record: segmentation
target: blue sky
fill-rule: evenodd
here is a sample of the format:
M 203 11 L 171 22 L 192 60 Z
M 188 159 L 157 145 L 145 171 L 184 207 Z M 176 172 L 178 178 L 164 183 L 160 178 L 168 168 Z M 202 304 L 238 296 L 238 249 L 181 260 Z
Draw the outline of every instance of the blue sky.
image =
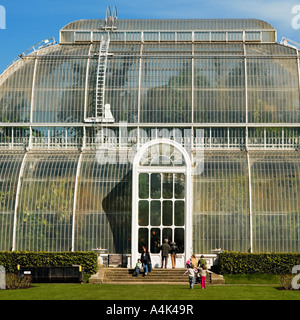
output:
M 204 0 L 116 0 L 112 2 L 101 0 L 55 0 L 49 1 L 27 0 L 0 0 L 0 5 L 5 8 L 6 29 L 0 29 L 0 73 L 4 70 L 9 63 L 19 54 L 28 48 L 44 39 L 54 36 L 57 41 L 59 40 L 59 30 L 68 23 L 80 19 L 86 19 L 105 18 L 106 6 L 117 7 L 118 19 L 135 18 L 147 19 L 166 18 L 197 18 L 201 19 L 226 18 L 255 18 L 267 21 L 278 30 L 278 42 L 284 36 L 300 43 L 300 29 L 295 28 L 292 22 L 300 24 L 300 0 L 244 0 Z M 292 8 L 299 5 L 299 10 L 292 14 Z M 296 16 L 299 11 L 299 18 Z

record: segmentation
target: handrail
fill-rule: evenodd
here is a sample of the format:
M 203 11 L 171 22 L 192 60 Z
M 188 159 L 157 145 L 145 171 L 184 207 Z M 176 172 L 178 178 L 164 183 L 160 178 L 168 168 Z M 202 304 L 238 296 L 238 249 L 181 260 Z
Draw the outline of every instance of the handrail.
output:
M 54 45 L 57 43 L 54 37 L 52 37 L 43 40 L 36 44 L 32 46 L 23 52 L 18 55 L 7 67 L 4 71 L 5 71 L 12 65 L 20 59 L 21 59 L 29 54 L 41 49 Z

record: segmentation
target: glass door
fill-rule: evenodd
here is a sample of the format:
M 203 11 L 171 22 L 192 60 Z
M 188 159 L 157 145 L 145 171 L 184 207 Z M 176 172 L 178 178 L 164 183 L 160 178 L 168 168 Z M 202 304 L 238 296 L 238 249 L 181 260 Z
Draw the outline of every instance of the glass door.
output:
M 170 243 L 175 241 L 179 249 L 179 253 L 183 254 L 185 246 L 185 182 L 186 178 L 185 173 L 171 172 L 139 172 L 138 177 L 138 250 L 141 253 L 143 247 L 147 247 L 151 254 L 159 254 L 161 245 L 166 237 Z

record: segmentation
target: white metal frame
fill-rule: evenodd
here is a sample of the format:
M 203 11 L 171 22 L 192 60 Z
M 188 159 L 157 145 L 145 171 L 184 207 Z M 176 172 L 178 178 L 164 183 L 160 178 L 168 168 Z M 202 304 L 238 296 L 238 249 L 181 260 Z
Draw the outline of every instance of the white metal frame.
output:
M 24 155 L 21 165 L 21 166 L 18 179 L 16 194 L 15 206 L 14 211 L 13 231 L 12 250 L 12 251 L 16 250 L 16 239 L 17 221 L 17 212 L 19 203 L 21 187 L 22 179 L 26 162 L 26 158 L 27 158 L 28 153 L 27 151 Z
M 221 29 L 217 30 L 183 30 L 145 30 L 141 31 L 127 30 L 121 30 L 116 32 L 125 35 L 121 42 L 145 42 L 149 41 L 154 42 L 168 42 L 168 41 L 177 43 L 178 42 L 205 42 L 209 43 L 216 42 L 223 42 L 227 43 L 242 42 L 265 43 L 273 43 L 277 41 L 277 31 L 273 29 L 241 30 L 243 29 L 224 30 Z M 93 42 L 91 41 L 99 42 L 93 34 L 101 34 L 106 31 L 116 30 L 116 27 L 107 27 L 100 31 L 96 30 L 89 30 L 85 29 L 79 30 L 73 29 L 68 30 L 60 29 L 60 43 L 69 43 L 68 41 L 62 42 L 62 34 L 72 34 L 72 38 L 74 42 L 78 43 L 83 42 Z M 264 32 L 272 32 L 274 35 L 274 40 L 268 41 L 263 41 L 262 36 Z M 148 32 L 153 33 L 157 33 L 158 39 L 144 40 L 144 33 Z M 191 38 L 184 40 L 178 40 L 177 34 L 182 32 L 191 33 Z M 205 39 L 195 40 L 195 36 L 196 32 L 207 33 L 208 37 Z M 161 34 L 166 33 L 174 34 L 174 40 L 166 40 L 162 39 Z M 229 39 L 228 34 L 234 34 L 239 33 L 243 36 L 239 39 Z M 249 34 L 254 32 L 259 33 L 259 38 L 251 39 L 246 39 Z M 140 35 L 133 40 L 128 40 L 126 34 L 134 33 Z M 79 38 L 79 40 L 77 39 L 76 34 L 86 33 L 91 35 L 85 39 Z M 219 39 L 213 39 L 212 35 L 216 34 L 221 33 L 225 34 L 225 38 Z
M 81 152 L 79 157 L 77 167 L 76 174 L 74 191 L 73 206 L 72 226 L 72 241 L 71 250 L 73 253 L 75 246 L 75 231 L 76 213 L 76 205 L 78 189 L 79 181 L 79 177 L 81 168 L 82 156 L 82 152 Z
M 165 172 L 172 173 L 185 173 L 186 177 L 185 188 L 185 251 L 184 249 L 185 260 L 190 258 L 193 250 L 192 245 L 192 194 L 191 171 L 191 160 L 187 151 L 178 143 L 172 140 L 162 138 L 164 139 L 156 139 L 148 142 L 141 147 L 136 154 L 133 163 L 132 186 L 132 220 L 131 243 L 131 266 L 134 267 L 136 262 L 139 257 L 138 248 L 138 176 L 142 172 L 152 173 L 157 172 L 161 173 Z M 158 144 L 163 144 L 172 146 L 178 150 L 183 155 L 185 162 L 185 167 L 161 167 L 157 166 L 153 167 L 145 166 L 143 167 L 139 166 L 139 162 L 142 156 L 147 149 Z

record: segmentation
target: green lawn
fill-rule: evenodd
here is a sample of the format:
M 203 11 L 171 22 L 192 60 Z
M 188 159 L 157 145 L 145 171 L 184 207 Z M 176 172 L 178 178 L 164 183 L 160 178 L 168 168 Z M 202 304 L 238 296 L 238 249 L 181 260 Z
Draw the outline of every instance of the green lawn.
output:
M 188 283 L 184 285 L 146 284 L 90 284 L 86 283 L 82 284 L 32 284 L 32 287 L 28 289 L 10 290 L 0 290 L 0 300 L 300 300 L 300 291 L 281 290 L 279 283 L 278 276 L 254 275 L 241 275 L 237 276 L 225 276 L 226 285 L 208 285 L 206 290 L 202 290 L 200 285 L 195 285 L 194 289 L 190 291 Z

